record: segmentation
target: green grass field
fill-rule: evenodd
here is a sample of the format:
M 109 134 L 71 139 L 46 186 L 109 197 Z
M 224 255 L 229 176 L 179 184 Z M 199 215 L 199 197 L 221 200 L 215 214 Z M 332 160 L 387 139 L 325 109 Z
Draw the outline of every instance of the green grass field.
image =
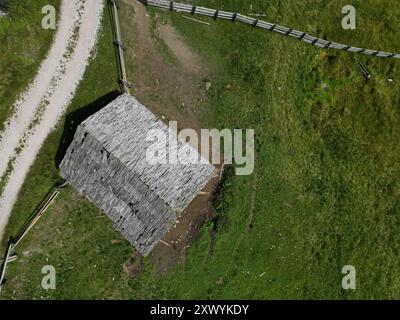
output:
M 0 41 L 1 45 L 0 56 L 0 130 L 3 128 L 5 120 L 9 117 L 12 112 L 12 106 L 18 95 L 25 90 L 28 85 L 33 79 L 51 44 L 55 31 L 42 29 L 41 22 L 44 16 L 41 12 L 42 7 L 49 4 L 59 8 L 60 0 L 19 0 L 17 1 L 9 1 L 8 15 L 0 19 Z
M 69 188 L 61 196 L 18 249 L 20 259 L 10 265 L 3 298 L 72 299 L 86 298 L 125 299 L 173 298 L 180 299 L 341 299 L 400 298 L 400 272 L 398 268 L 400 244 L 400 148 L 398 143 L 400 135 L 400 100 L 399 61 L 357 56 L 371 72 L 373 79 L 366 83 L 351 54 L 317 49 L 295 40 L 237 24 L 208 20 L 212 27 L 202 26 L 181 18 L 180 14 L 162 13 L 163 17 L 171 20 L 192 47 L 215 66 L 208 98 L 204 103 L 203 127 L 232 128 L 254 128 L 256 133 L 256 167 L 254 175 L 246 177 L 229 176 L 214 205 L 220 222 L 212 255 L 208 256 L 210 224 L 204 225 L 200 239 L 188 250 L 186 263 L 165 275 L 156 274 L 147 258 L 144 271 L 138 278 L 129 278 L 121 267 L 130 257 L 133 249 L 127 244 L 112 244 L 111 240 L 120 238 L 104 215 Z M 254 0 L 253 12 L 267 12 L 266 19 L 339 42 L 400 53 L 399 35 L 400 15 L 396 15 L 397 2 L 381 0 L 352 1 L 358 10 L 358 28 L 352 32 L 341 29 L 341 8 L 349 1 L 297 1 L 271 2 Z M 99 104 L 104 105 L 113 95 L 116 86 L 111 74 L 117 74 L 109 21 L 106 13 L 97 56 L 92 62 L 65 119 L 48 138 L 25 183 L 7 229 L 7 234 L 13 234 L 58 177 L 55 161 L 62 137 L 70 137 L 75 124 L 69 122 L 84 116 L 79 110 L 88 105 L 93 112 L 96 98 L 104 97 Z M 41 267 L 48 263 L 57 268 L 57 290 L 44 291 L 41 287 Z M 197 3 L 249 14 L 249 2 L 236 0 L 226 1 L 197 1 Z M 352 292 L 341 289 L 342 267 L 349 264 L 357 269 L 357 289 Z M 254 184 L 256 198 L 252 223 L 248 226 Z

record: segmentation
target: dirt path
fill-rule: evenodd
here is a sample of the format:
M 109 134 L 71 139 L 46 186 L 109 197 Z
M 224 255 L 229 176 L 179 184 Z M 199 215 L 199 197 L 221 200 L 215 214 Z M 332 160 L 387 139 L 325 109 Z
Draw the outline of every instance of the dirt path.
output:
M 158 15 L 152 20 L 144 5 L 136 0 L 124 0 L 125 3 L 133 8 L 134 14 L 130 15 L 124 20 L 132 21 L 131 29 L 125 28 L 125 37 L 124 42 L 129 51 L 128 56 L 134 57 L 133 61 L 136 69 L 129 73 L 134 75 L 132 81 L 136 90 L 134 95 L 156 114 L 165 121 L 172 120 L 177 120 L 179 129 L 192 128 L 199 131 L 201 127 L 198 118 L 198 110 L 205 93 L 205 85 L 203 81 L 208 72 L 207 65 L 203 63 L 202 58 L 187 45 L 173 26 L 169 24 L 163 24 Z M 159 45 L 161 41 L 169 51 L 176 59 L 177 64 L 170 62 Z M 129 31 L 134 29 L 135 33 L 130 36 Z M 126 11 L 120 14 L 128 14 Z M 158 39 L 154 38 L 155 33 Z
M 83 76 L 97 39 L 104 3 L 100 0 L 63 0 L 62 4 L 57 33 L 54 42 L 35 79 L 28 89 L 15 104 L 15 112 L 0 135 L 0 177 L 7 179 L 0 198 L 0 238 L 2 237 L 4 230 L 19 191 L 32 164 L 44 141 L 66 109 L 74 95 L 77 87 Z M 12 170 L 8 175 L 4 176 L 10 164 L 12 164 Z
M 130 80 L 134 84 L 135 96 L 164 121 L 177 120 L 179 128 L 191 128 L 198 131 L 202 128 L 199 116 L 204 112 L 201 108 L 202 103 L 207 97 L 207 91 L 204 79 L 212 78 L 210 64 L 186 43 L 183 37 L 170 22 L 163 19 L 156 12 L 152 18 L 145 6 L 136 0 L 123 0 L 127 10 L 121 10 L 121 17 L 124 41 L 126 52 L 128 73 L 134 77 Z M 204 221 L 212 218 L 211 207 L 211 193 L 218 182 L 218 177 L 208 184 L 204 191 L 210 193 L 199 196 L 188 206 L 177 222 L 154 249 L 150 257 L 156 271 L 164 274 L 177 265 L 185 262 L 186 252 L 189 247 L 197 238 Z M 124 271 L 133 275 L 131 263 L 129 260 L 126 265 L 131 267 Z M 170 59 L 171 55 L 174 59 Z
M 177 59 L 182 65 L 184 69 L 191 73 L 195 75 L 201 75 L 202 69 L 202 64 L 199 57 L 191 50 L 181 38 L 174 27 L 169 24 L 165 24 L 160 26 L 159 31 L 161 37 L 169 49 L 170 49 Z
M 2 156 L 0 159 L 0 178 L 5 174 L 8 163 L 14 154 L 17 147 L 23 139 L 27 131 L 28 127 L 33 120 L 36 112 L 44 97 L 48 91 L 53 77 L 57 72 L 60 66 L 63 62 L 63 55 L 67 49 L 69 40 L 72 36 L 75 24 L 75 19 L 65 17 L 72 17 L 77 15 L 77 7 L 75 1 L 68 1 L 63 3 L 61 15 L 58 28 L 57 35 L 47 57 L 42 63 L 38 73 L 35 79 L 26 92 L 22 94 L 18 101 L 14 105 L 15 112 L 7 124 L 3 132 L 0 132 L 0 148 Z

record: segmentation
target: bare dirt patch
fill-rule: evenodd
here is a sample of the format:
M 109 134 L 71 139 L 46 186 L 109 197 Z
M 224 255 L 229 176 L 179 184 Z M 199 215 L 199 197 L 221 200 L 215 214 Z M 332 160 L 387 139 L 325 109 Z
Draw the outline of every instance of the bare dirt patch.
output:
M 133 0 L 124 0 L 132 10 L 122 10 L 123 30 L 126 47 L 128 73 L 133 78 L 134 90 L 133 94 L 164 121 L 173 120 L 178 121 L 178 128 L 192 128 L 199 131 L 201 127 L 198 118 L 202 102 L 205 97 L 206 91 L 204 82 L 207 76 L 207 69 L 202 60 L 191 48 L 187 46 L 172 25 L 163 25 L 157 15 L 153 20 L 146 11 L 146 7 L 137 1 Z M 154 37 L 154 31 L 175 57 L 179 63 L 175 64 L 168 60 L 160 45 Z M 196 65 L 195 69 L 192 65 Z
M 189 247 L 198 238 L 200 229 L 205 221 L 213 219 L 213 214 L 211 208 L 211 195 L 215 188 L 218 182 L 218 178 L 214 178 L 205 188 L 204 190 L 207 194 L 197 196 L 186 209 L 178 221 L 156 246 L 152 252 L 151 259 L 154 264 L 157 272 L 164 273 L 174 266 L 185 262 L 186 251 Z
M 134 79 L 130 79 L 134 85 L 133 94 L 153 112 L 165 122 L 176 119 L 179 129 L 191 128 L 199 132 L 201 128 L 199 118 L 202 103 L 206 96 L 206 82 L 208 70 L 201 58 L 190 48 L 172 25 L 161 21 L 158 17 L 152 18 L 147 12 L 145 6 L 134 0 L 124 0 L 127 10 L 121 10 L 122 20 L 122 26 L 125 42 L 128 73 Z M 186 250 L 199 235 L 199 231 L 205 220 L 212 219 L 211 200 L 211 194 L 218 182 L 217 176 L 203 190 L 207 193 L 197 196 L 184 212 L 179 220 L 163 238 L 155 248 L 150 257 L 157 272 L 164 273 L 178 264 L 185 262 Z M 179 63 L 174 63 L 169 60 L 159 43 L 160 39 Z M 132 274 L 129 268 L 125 266 L 125 271 Z
M 129 276 L 133 278 L 134 278 L 140 275 L 144 268 L 144 263 L 143 258 L 139 253 L 135 251 L 132 256 L 128 261 L 124 263 L 123 268 L 124 272 Z

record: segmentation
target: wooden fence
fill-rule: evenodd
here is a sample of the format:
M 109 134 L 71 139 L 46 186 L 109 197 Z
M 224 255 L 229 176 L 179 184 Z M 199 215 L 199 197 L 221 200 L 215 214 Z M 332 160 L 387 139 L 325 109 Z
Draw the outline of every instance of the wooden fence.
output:
M 0 262 L 0 294 L 3 286 L 8 263 L 16 260 L 16 257 L 13 253 L 16 247 L 20 242 L 39 220 L 43 215 L 51 204 L 57 197 L 60 193 L 68 184 L 62 179 L 55 184 L 49 191 L 36 208 L 31 215 L 21 227 L 17 233 L 15 237 L 10 237 L 8 243 L 7 249 L 4 258 Z
M 118 65 L 120 76 L 119 82 L 122 90 L 125 93 L 129 93 L 129 89 L 131 86 L 127 79 L 127 75 L 126 71 L 124 53 L 125 48 L 124 48 L 122 40 L 120 23 L 118 13 L 119 5 L 118 0 L 109 0 L 110 8 L 112 12 L 112 25 L 113 31 L 114 43 L 117 48 Z
M 309 35 L 308 33 L 289 28 L 273 23 L 267 22 L 240 14 L 202 7 L 189 4 L 185 4 L 167 0 L 139 0 L 144 4 L 178 12 L 183 12 L 195 15 L 195 14 L 207 16 L 216 19 L 222 19 L 240 22 L 251 25 L 251 26 L 265 29 L 269 31 L 278 33 L 284 36 L 290 36 L 314 46 L 325 49 L 333 49 L 374 56 L 385 58 L 400 58 L 400 54 L 368 49 L 364 48 L 360 48 L 329 41 Z

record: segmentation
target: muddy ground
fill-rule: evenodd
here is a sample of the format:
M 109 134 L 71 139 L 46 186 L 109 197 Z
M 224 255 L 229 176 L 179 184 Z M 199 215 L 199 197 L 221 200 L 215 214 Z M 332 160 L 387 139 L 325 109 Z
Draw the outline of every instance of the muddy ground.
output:
M 174 27 L 168 22 L 163 20 L 157 15 L 151 18 L 143 5 L 135 0 L 123 0 L 125 7 L 121 12 L 122 28 L 126 50 L 126 59 L 129 80 L 133 83 L 132 94 L 165 122 L 175 119 L 178 123 L 178 129 L 191 128 L 200 133 L 201 124 L 199 120 L 200 108 L 207 94 L 206 85 L 209 74 L 209 70 L 203 59 L 189 47 Z M 152 252 L 150 259 L 153 263 L 157 272 L 164 273 L 178 264 L 184 263 L 186 250 L 197 239 L 201 227 L 206 220 L 211 220 L 213 216 L 211 206 L 212 192 L 219 180 L 216 176 L 203 191 L 207 194 L 200 195 L 192 201 L 177 223 L 162 239 Z M 142 257 L 134 252 L 134 257 L 125 264 L 124 271 L 133 276 L 139 275 L 143 267 Z

